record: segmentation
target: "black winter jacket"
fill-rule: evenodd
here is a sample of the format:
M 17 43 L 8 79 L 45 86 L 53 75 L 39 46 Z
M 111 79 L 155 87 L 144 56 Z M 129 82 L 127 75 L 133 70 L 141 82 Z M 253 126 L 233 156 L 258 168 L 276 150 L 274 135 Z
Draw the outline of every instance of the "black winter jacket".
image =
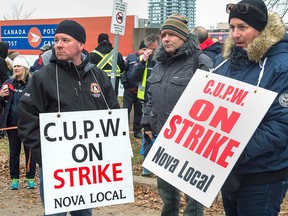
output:
M 163 45 L 160 46 L 155 55 L 156 63 L 147 82 L 149 82 L 150 86 L 147 92 L 148 100 L 143 109 L 142 126 L 144 127 L 145 131 L 150 130 L 157 134 L 158 134 L 172 111 L 178 100 L 181 96 L 187 85 L 194 74 L 197 68 L 207 70 L 213 67 L 213 62 L 207 55 L 201 52 L 194 35 L 190 35 L 186 43 L 178 49 L 175 55 L 172 55 L 166 52 Z
M 94 49 L 100 52 L 105 55 L 106 54 L 111 52 L 113 48 L 112 44 L 108 41 L 105 40 L 103 41 Z M 125 62 L 121 53 L 119 52 L 118 51 L 117 62 L 117 64 L 119 67 L 122 74 L 125 70 Z M 97 65 L 102 59 L 103 58 L 96 53 L 92 52 L 90 52 L 90 56 L 92 63 Z M 108 65 L 104 65 L 106 66 L 102 69 L 105 70 L 112 70 L 112 66 Z
M 23 82 L 22 80 L 18 81 L 13 78 L 10 78 L 3 83 L 8 84 L 9 88 L 9 92 L 10 92 L 8 97 L 4 97 L 5 102 L 4 117 L 2 126 L 5 127 L 17 126 L 18 122 L 18 118 L 19 114 L 18 109 L 20 98 L 27 84 L 27 82 Z M 28 77 L 27 75 L 27 80 L 25 81 L 28 81 Z

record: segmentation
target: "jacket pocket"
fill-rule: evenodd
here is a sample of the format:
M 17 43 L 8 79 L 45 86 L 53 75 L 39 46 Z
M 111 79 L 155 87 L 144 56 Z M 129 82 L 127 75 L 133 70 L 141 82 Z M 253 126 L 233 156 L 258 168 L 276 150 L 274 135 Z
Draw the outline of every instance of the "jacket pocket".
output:
M 147 80 L 150 84 L 160 83 L 159 82 L 161 81 L 162 77 L 158 75 L 154 74 L 152 74 L 152 76 L 151 74 Z
M 171 82 L 173 84 L 181 86 L 185 86 L 186 87 L 191 79 L 191 77 L 180 77 L 174 76 L 176 77 L 172 77 Z
M 170 79 L 169 87 L 167 84 L 166 91 L 167 98 L 166 99 L 169 105 L 170 103 L 173 108 L 181 96 L 183 92 L 188 84 L 191 78 L 189 77 L 181 78 L 183 77 L 174 77 Z

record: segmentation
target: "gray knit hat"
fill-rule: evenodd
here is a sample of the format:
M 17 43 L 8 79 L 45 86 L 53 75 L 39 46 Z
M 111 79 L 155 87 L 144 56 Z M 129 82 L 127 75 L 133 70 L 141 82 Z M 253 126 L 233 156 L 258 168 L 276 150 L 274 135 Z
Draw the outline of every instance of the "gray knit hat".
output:
M 182 39 L 182 40 L 186 41 L 188 38 L 189 33 L 187 23 L 188 25 L 188 20 L 185 16 L 177 14 L 172 14 L 174 15 L 169 16 L 163 24 L 161 30 L 161 37 L 162 39 L 162 35 L 166 33 L 170 33 L 175 35 Z

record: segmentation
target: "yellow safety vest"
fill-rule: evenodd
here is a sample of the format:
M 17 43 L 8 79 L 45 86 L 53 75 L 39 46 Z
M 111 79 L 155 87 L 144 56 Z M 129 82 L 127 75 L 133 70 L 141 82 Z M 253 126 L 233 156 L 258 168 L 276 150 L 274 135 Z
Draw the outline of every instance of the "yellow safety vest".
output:
M 101 69 L 105 72 L 106 72 L 109 77 L 110 77 L 112 72 L 113 58 L 113 48 L 109 53 L 105 54 L 103 54 L 100 52 L 96 50 L 91 51 L 97 54 L 102 58 L 100 62 L 97 65 L 97 67 Z M 121 71 L 119 66 L 118 65 L 117 63 L 116 68 L 116 76 L 120 76 Z M 111 69 L 105 69 L 105 70 L 103 69 L 107 64 L 111 66 Z
M 138 86 L 137 97 L 138 98 L 142 100 L 146 99 L 145 98 L 145 92 L 147 80 L 148 70 L 148 59 L 146 62 L 144 71 L 143 76 L 141 83 L 142 84 Z M 139 61 L 140 60 L 139 62 L 141 62 L 143 57 L 141 54 Z

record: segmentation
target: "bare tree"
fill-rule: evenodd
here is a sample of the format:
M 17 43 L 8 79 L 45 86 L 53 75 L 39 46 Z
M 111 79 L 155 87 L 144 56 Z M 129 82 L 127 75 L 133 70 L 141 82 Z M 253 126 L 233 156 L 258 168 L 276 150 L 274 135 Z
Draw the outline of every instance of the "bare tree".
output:
M 4 14 L 3 17 L 4 20 L 23 20 L 27 19 L 35 12 L 36 8 L 32 9 L 30 12 L 24 13 L 23 10 L 24 12 L 23 8 L 23 4 L 22 3 L 19 7 L 16 3 L 13 3 L 11 4 L 12 12 L 8 14 L 9 13 Z
M 288 9 L 288 0 L 264 0 L 265 4 L 266 3 L 268 10 L 276 12 L 277 12 L 283 19 L 286 14 Z

